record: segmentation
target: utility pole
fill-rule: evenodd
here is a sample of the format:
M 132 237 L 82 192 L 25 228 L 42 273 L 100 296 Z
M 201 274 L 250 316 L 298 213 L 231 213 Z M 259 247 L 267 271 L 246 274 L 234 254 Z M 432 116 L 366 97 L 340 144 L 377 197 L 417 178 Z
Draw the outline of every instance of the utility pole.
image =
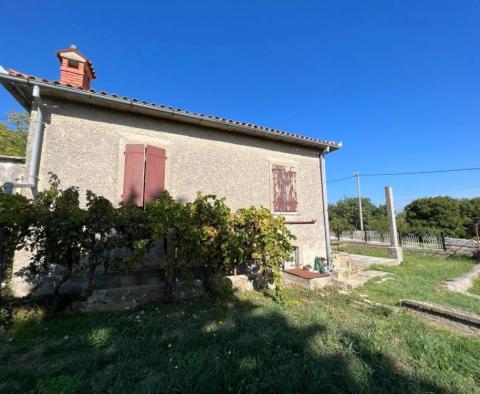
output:
M 353 175 L 357 178 L 357 191 L 358 199 L 359 211 L 360 227 L 360 231 L 363 231 L 364 229 L 363 221 L 362 202 L 360 184 L 360 176 L 359 172 L 355 172 Z

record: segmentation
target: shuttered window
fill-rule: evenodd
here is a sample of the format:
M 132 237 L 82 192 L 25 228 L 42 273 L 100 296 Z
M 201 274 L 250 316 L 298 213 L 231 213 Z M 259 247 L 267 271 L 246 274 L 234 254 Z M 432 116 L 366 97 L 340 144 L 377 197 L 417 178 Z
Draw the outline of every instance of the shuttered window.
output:
M 165 165 L 166 157 L 165 150 L 154 146 L 139 144 L 127 144 L 125 150 L 125 158 L 123 196 L 123 202 L 134 202 L 137 206 L 142 206 L 148 202 L 153 200 L 159 196 L 159 194 L 165 190 Z
M 144 181 L 145 159 L 145 146 L 138 144 L 131 144 L 126 145 L 125 152 L 124 182 L 123 189 L 123 202 L 133 202 L 139 206 L 143 206 L 144 194 Z
M 277 165 L 272 166 L 273 184 L 273 203 L 275 212 L 297 212 L 297 208 L 298 204 L 297 200 L 296 181 L 296 168 Z

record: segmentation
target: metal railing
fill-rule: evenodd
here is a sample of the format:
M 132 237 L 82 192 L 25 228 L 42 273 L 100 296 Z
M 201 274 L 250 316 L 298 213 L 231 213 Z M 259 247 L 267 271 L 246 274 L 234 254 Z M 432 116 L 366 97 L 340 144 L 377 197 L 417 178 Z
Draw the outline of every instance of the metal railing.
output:
M 400 246 L 404 247 L 428 249 L 441 249 L 446 250 L 449 248 L 477 248 L 477 241 L 472 239 L 463 239 L 447 237 L 443 235 L 428 235 L 402 234 L 398 234 Z M 339 235 L 332 233 L 330 235 L 331 240 L 336 241 L 341 241 L 360 242 L 369 244 L 386 245 L 390 245 L 390 235 L 387 233 L 383 233 L 375 231 L 345 231 Z

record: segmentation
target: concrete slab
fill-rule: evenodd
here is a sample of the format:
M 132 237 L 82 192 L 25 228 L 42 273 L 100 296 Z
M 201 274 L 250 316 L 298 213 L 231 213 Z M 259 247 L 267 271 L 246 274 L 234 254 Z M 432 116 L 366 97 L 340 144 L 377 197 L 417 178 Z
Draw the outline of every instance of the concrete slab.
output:
M 364 284 L 370 279 L 374 277 L 384 277 L 391 274 L 383 271 L 369 270 L 369 267 L 377 264 L 381 265 L 394 266 L 401 264 L 394 259 L 369 256 L 357 255 L 343 253 L 337 254 L 336 264 L 332 273 L 326 277 L 318 277 L 320 274 L 305 271 L 297 272 L 302 270 L 288 270 L 282 272 L 282 281 L 286 287 L 296 287 L 306 289 L 312 289 L 321 288 L 329 285 L 344 289 L 350 289 L 358 287 Z
M 446 282 L 443 286 L 449 290 L 461 293 L 465 293 L 469 288 L 473 286 L 474 282 L 480 275 L 480 264 L 477 264 L 472 270 L 453 280 Z
M 298 288 L 309 289 L 309 290 L 313 289 L 322 288 L 328 285 L 332 284 L 333 277 L 331 276 L 311 278 L 306 278 L 301 276 L 295 275 L 285 271 L 281 271 L 283 285 L 292 288 Z
M 373 265 L 377 265 L 396 266 L 400 264 L 397 260 L 389 258 L 377 257 L 351 254 L 350 257 L 353 271 L 358 271 L 367 269 Z
M 347 279 L 343 281 L 337 281 L 339 286 L 343 286 L 345 288 L 351 289 L 359 287 L 363 285 L 372 278 L 377 277 L 384 277 L 391 274 L 383 271 L 371 270 L 361 271 L 353 274 Z

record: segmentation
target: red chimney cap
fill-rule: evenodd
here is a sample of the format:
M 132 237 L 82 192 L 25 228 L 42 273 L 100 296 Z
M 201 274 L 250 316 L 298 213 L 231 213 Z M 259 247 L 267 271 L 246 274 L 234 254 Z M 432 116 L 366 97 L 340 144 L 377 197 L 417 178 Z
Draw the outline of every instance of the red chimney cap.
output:
M 61 63 L 62 58 L 68 58 L 86 63 L 86 64 L 91 75 L 91 79 L 96 79 L 96 75 L 91 61 L 77 49 L 76 45 L 72 44 L 69 48 L 63 49 L 56 52 L 58 58 Z

